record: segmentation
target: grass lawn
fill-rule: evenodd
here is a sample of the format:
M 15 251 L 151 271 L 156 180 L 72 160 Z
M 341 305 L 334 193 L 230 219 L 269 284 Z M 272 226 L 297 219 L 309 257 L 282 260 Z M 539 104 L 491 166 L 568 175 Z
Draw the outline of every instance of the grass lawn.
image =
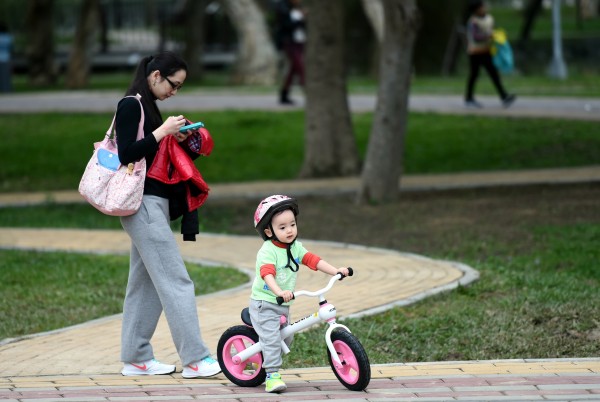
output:
M 412 113 L 409 118 L 404 158 L 404 169 L 407 174 L 522 169 L 596 164 L 600 157 L 600 138 L 596 133 L 596 122 L 441 115 L 427 113 Z M 0 172 L 0 192 L 76 189 L 86 164 L 92 152 L 92 143 L 101 139 L 104 127 L 110 123 L 110 114 L 46 114 L 29 114 L 25 120 L 22 115 L 0 114 L 0 124 L 7 133 L 20 133 L 5 136 L 0 151 L 3 168 Z M 204 121 L 215 139 L 215 149 L 209 158 L 199 158 L 196 163 L 209 184 L 242 181 L 293 179 L 298 175 L 303 159 L 303 137 L 304 115 L 301 111 L 276 113 L 229 111 L 225 112 L 186 113 L 190 118 Z M 370 130 L 372 113 L 354 115 L 354 127 L 359 152 L 364 155 Z M 281 155 L 286 155 L 286 163 L 281 163 Z
M 476 254 L 460 260 L 478 269 L 483 277 L 471 286 L 429 299 L 409 307 L 393 309 L 373 317 L 360 318 L 349 323 L 353 332 L 359 335 L 372 360 L 381 363 L 417 361 L 477 360 L 531 358 L 596 357 L 599 353 L 600 325 L 596 318 L 600 312 L 597 287 L 600 283 L 600 276 L 594 266 L 598 253 L 595 245 L 600 238 L 600 223 L 560 226 L 541 226 L 524 231 L 536 245 L 528 252 L 518 256 L 504 255 L 487 255 L 483 261 Z M 313 364 L 324 365 L 316 347 L 322 332 L 311 331 L 302 342 L 306 348 L 303 356 L 290 361 L 290 366 L 296 366 L 307 356 L 314 356 Z M 486 246 L 492 254 L 502 245 L 491 240 Z M 457 247 L 469 247 L 465 241 Z M 442 253 L 441 258 L 453 258 Z
M 2 265 L 0 272 L 0 291 L 3 301 L 0 305 L 0 339 L 9 338 L 61 328 L 94 319 L 121 313 L 124 298 L 129 266 L 129 257 L 121 255 L 116 256 L 10 250 L 0 250 L 0 258 Z M 248 279 L 246 275 L 232 268 L 222 267 L 206 267 L 187 263 L 187 268 L 196 286 L 196 295 L 206 294 L 233 287 L 246 282 Z

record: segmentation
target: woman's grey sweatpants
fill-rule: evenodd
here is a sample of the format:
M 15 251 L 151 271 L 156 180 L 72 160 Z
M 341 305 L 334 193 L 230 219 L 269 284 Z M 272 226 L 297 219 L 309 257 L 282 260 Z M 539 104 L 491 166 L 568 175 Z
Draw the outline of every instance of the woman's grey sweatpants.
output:
M 280 319 L 281 315 L 286 316 L 287 321 L 284 326 L 287 326 L 289 322 L 289 306 L 282 306 L 272 303 L 264 301 L 251 299 L 249 309 L 250 316 L 253 327 L 259 337 L 262 347 L 262 351 L 264 360 L 263 365 L 267 373 L 277 372 L 282 364 L 282 354 L 280 330 Z M 290 346 L 294 336 L 291 336 L 284 341 Z
M 122 225 L 132 240 L 129 275 L 123 311 L 121 361 L 126 362 L 142 362 L 155 358 L 150 341 L 155 331 L 161 312 L 164 311 L 177 351 L 184 366 L 208 356 L 210 352 L 201 337 L 193 283 L 187 271 L 169 223 L 169 200 L 160 197 L 144 195 L 141 207 L 136 214 L 120 218 Z

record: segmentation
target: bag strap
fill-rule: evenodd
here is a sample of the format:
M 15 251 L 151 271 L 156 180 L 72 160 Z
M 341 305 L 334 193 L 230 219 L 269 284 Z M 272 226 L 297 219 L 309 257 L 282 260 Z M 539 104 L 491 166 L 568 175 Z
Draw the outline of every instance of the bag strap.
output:
M 138 126 L 138 131 L 136 141 L 138 141 L 144 138 L 144 133 L 143 129 L 145 120 L 145 117 L 143 107 L 141 103 L 141 96 L 139 93 L 135 95 L 130 95 L 123 98 L 132 97 L 137 99 L 140 105 L 141 115 L 140 122 Z M 106 138 L 109 138 L 113 133 L 113 129 L 115 124 L 116 116 L 116 111 L 115 113 L 112 122 L 109 128 L 106 133 Z M 116 132 L 114 132 L 114 136 L 116 140 Z

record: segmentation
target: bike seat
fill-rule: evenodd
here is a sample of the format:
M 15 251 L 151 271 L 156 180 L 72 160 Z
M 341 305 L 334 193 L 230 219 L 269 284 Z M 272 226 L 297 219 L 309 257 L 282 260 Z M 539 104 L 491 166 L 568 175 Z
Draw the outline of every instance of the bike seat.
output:
M 244 323 L 245 324 L 251 327 L 252 327 L 252 324 L 249 311 L 249 307 L 247 307 L 243 309 L 241 313 L 241 318 Z

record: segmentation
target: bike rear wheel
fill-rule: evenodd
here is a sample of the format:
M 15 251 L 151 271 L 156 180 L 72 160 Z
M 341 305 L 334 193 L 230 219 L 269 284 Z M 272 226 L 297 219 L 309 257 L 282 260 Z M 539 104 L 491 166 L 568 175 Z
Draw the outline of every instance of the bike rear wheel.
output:
M 368 386 L 371 376 L 371 372 L 368 357 L 362 345 L 354 335 L 344 330 L 337 330 L 331 333 L 331 339 L 335 350 L 342 364 L 342 367 L 337 367 L 328 349 L 328 358 L 331 368 L 338 379 L 347 389 L 355 391 L 362 391 Z
M 241 364 L 234 364 L 232 357 L 258 342 L 260 338 L 252 328 L 242 325 L 231 327 L 224 332 L 219 341 L 217 349 L 217 355 L 219 363 L 224 375 L 233 383 L 239 386 L 246 387 L 255 387 L 263 383 L 266 378 L 266 373 L 263 367 L 263 358 L 262 353 L 257 353 Z

